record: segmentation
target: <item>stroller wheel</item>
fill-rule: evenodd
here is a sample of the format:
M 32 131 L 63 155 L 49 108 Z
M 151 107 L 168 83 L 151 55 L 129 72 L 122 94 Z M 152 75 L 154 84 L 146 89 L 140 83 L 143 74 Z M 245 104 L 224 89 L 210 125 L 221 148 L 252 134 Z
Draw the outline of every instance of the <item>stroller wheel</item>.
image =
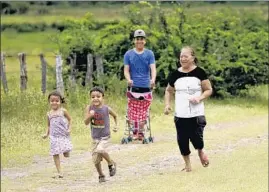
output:
M 133 140 L 131 136 L 128 136 L 127 140 L 129 141 L 127 142 L 132 142 L 132 140 Z
M 146 138 L 144 138 L 142 142 L 142 144 L 148 144 L 149 142 L 150 141 Z
M 154 142 L 154 138 L 150 136 L 148 139 L 150 143 L 151 141 L 153 143 Z
M 128 139 L 126 138 L 122 138 L 121 143 L 121 144 L 125 144 L 126 143 L 127 144 L 128 143 Z

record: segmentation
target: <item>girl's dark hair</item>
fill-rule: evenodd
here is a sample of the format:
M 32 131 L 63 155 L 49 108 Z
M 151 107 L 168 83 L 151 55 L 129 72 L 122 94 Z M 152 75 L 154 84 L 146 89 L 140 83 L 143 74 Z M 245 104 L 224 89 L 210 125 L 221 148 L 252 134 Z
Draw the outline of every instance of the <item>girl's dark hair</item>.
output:
M 55 91 L 51 92 L 48 96 L 48 100 L 50 100 L 50 97 L 53 96 L 58 96 L 60 98 L 61 102 L 61 103 L 65 103 L 65 99 L 64 98 L 61 94 L 61 93 L 57 91 Z
M 94 87 L 90 90 L 90 94 L 93 92 L 100 92 L 104 98 L 104 90 L 100 87 L 96 87 L 98 86 Z
M 180 58 L 181 52 L 183 49 L 187 49 L 190 50 L 191 54 L 194 58 L 194 62 L 197 66 L 199 62 L 195 54 L 195 52 L 193 48 L 189 46 L 186 46 L 182 48 L 178 55 L 178 58 Z M 180 64 L 180 59 L 178 59 L 178 64 L 177 62 L 178 66 L 182 66 Z

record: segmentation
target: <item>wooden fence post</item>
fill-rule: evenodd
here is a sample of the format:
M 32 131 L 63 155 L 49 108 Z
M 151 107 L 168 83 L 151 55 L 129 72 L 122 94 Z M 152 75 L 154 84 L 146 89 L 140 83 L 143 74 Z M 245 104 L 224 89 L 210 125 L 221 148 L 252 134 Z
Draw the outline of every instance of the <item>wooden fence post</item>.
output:
M 95 57 L 96 63 L 97 77 L 99 77 L 103 75 L 104 74 L 103 63 L 102 57 L 99 55 L 98 55 Z
M 77 58 L 76 54 L 73 54 L 73 58 L 71 57 L 69 57 L 70 61 L 70 75 L 71 87 L 75 87 L 76 83 L 76 58 Z
M 104 88 L 104 78 L 103 80 L 104 76 L 103 77 L 104 73 L 103 62 L 101 55 L 97 55 L 95 58 L 96 65 L 97 77 L 98 82 L 99 82 L 101 83 L 103 88 Z
M 41 82 L 42 83 L 41 88 L 42 93 L 45 94 L 46 90 L 46 75 L 47 67 L 47 63 L 44 58 L 44 55 L 42 53 L 40 54 L 41 68 L 42 72 L 41 73 L 42 77 Z
M 27 89 L 27 82 L 28 78 L 27 76 L 26 61 L 26 57 L 25 53 L 19 53 L 18 55 L 20 63 L 20 85 L 21 91 L 23 91 Z
M 62 95 L 63 97 L 64 95 L 64 87 L 62 75 L 62 66 L 63 62 L 61 56 L 62 55 L 56 55 L 56 87 L 57 91 L 59 91 Z
M 7 80 L 6 77 L 5 62 L 5 57 L 4 53 L 1 52 L 0 67 L 1 72 L 0 73 L 3 86 L 5 94 L 6 93 L 8 92 Z
M 93 55 L 91 54 L 87 54 L 87 69 L 86 78 L 85 80 L 86 86 L 92 86 L 92 81 L 93 65 Z

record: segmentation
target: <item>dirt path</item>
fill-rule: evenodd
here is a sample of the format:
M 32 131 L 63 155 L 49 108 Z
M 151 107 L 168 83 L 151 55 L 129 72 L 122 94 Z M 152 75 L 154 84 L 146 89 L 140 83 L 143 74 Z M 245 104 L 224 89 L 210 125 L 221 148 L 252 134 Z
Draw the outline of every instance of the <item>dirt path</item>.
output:
M 1 184 L 5 184 L 4 191 L 38 191 L 42 192 L 65 191 L 80 191 L 90 187 L 89 191 L 96 190 L 104 190 L 106 184 L 100 185 L 97 181 L 97 175 L 94 170 L 91 160 L 91 152 L 80 151 L 82 152 L 78 152 L 68 159 L 63 159 L 62 162 L 65 172 L 65 176 L 63 180 L 56 179 L 52 179 L 50 173 L 55 172 L 53 163 L 51 157 L 42 158 L 38 157 L 35 157 L 34 161 L 30 166 L 5 169 L 1 170 Z M 175 152 L 176 143 L 175 139 L 176 135 L 171 133 L 170 134 L 156 135 L 156 139 L 154 144 L 145 145 L 137 144 L 132 144 L 122 145 L 116 144 L 111 147 L 111 154 L 117 159 L 119 168 L 115 177 L 108 178 L 108 182 L 106 182 L 114 185 L 116 179 L 118 185 L 128 185 L 128 178 L 142 177 L 153 174 L 162 174 L 170 170 L 182 168 L 183 166 L 183 162 L 179 154 Z M 219 146 L 206 152 L 211 156 L 223 152 L 228 153 L 239 147 L 243 146 L 247 143 L 248 145 L 257 144 L 268 139 L 268 134 L 263 134 L 261 135 L 252 137 L 244 138 L 230 144 L 217 145 Z M 208 126 L 207 130 L 222 129 L 229 129 L 241 126 L 245 126 L 258 121 L 268 121 L 268 116 L 260 116 L 244 121 L 237 121 L 217 124 Z M 196 164 L 200 162 L 193 151 L 192 155 Z M 103 169 L 107 174 L 107 166 Z M 38 181 L 32 184 L 33 179 Z

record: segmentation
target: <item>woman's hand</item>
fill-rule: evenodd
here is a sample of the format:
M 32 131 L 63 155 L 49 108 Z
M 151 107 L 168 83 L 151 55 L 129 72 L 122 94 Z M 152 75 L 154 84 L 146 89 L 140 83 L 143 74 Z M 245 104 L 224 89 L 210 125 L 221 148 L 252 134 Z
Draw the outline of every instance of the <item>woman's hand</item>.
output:
M 192 104 L 196 104 L 200 103 L 201 100 L 200 97 L 192 97 L 194 98 L 189 98 L 189 100 Z

